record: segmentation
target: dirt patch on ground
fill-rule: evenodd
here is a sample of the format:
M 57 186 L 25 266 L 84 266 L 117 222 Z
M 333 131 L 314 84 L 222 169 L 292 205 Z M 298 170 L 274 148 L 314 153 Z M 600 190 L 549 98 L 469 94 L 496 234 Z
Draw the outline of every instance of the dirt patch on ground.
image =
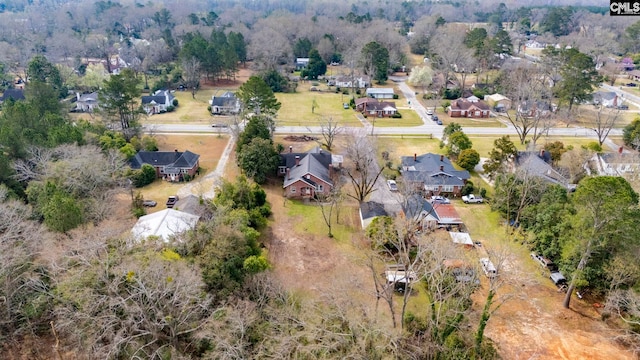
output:
M 240 67 L 236 73 L 233 78 L 223 78 L 212 80 L 214 79 L 205 79 L 201 80 L 201 89 L 207 89 L 219 88 L 221 87 L 227 89 L 233 89 L 237 88 L 247 81 L 249 77 L 253 75 L 253 71 L 249 69 L 247 64 L 243 65 L 245 66 Z

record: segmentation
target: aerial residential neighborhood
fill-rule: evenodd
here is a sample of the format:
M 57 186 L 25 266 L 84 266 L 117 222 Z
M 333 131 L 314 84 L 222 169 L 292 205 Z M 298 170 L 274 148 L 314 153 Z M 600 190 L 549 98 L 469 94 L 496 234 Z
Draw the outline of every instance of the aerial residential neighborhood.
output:
M 633 8 L 590 1 L 475 2 L 253 1 L 164 1 L 8 0 L 0 4 L 0 252 L 0 359 L 636 359 L 640 351 L 640 270 L 638 266 L 640 210 L 640 19 Z

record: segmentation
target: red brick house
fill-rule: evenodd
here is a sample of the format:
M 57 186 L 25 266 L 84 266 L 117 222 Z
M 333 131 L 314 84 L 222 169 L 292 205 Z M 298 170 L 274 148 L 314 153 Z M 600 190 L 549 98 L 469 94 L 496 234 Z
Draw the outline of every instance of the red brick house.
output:
M 448 113 L 450 117 L 484 118 L 488 118 L 490 115 L 490 106 L 481 100 L 476 100 L 475 96 L 472 100 L 461 98 L 454 101 L 452 103 L 448 108 Z
M 394 102 L 386 101 L 380 101 L 376 99 L 372 98 L 360 98 L 355 100 L 356 110 L 360 112 L 365 116 L 386 117 L 390 117 L 397 113 L 397 109 Z
M 281 161 L 279 167 L 279 175 L 284 176 L 283 188 L 285 196 L 289 198 L 313 198 L 318 194 L 329 194 L 333 187 L 333 183 L 332 179 L 333 173 L 332 154 L 319 148 L 315 148 L 305 153 L 294 153 L 290 147 L 289 152 L 281 155 Z
M 188 151 L 180 152 L 177 149 L 172 152 L 150 151 L 139 151 L 130 161 L 130 165 L 132 169 L 140 169 L 144 163 L 151 165 L 155 168 L 157 178 L 162 178 L 169 181 L 175 182 L 184 180 L 184 176 L 188 174 L 190 177 L 194 177 L 199 168 L 199 159 L 200 155 Z

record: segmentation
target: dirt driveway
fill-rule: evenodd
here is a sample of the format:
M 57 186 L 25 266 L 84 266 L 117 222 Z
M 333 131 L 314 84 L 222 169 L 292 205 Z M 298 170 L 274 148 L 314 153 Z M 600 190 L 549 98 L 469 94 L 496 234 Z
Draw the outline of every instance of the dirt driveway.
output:
M 513 255 L 504 274 L 509 280 L 499 289 L 498 294 L 509 298 L 490 318 L 485 334 L 494 341 L 502 359 L 634 359 L 633 354 L 615 342 L 616 331 L 608 327 L 594 308 L 586 302 L 573 298 L 571 311 L 562 308 L 563 293 L 559 292 L 528 257 L 526 252 Z M 374 302 L 371 290 L 373 286 L 370 273 L 357 253 L 353 243 L 345 244 L 324 236 L 298 233 L 292 229 L 299 218 L 294 215 L 289 215 L 279 187 L 275 186 L 268 189 L 268 196 L 275 212 L 268 246 L 270 259 L 274 265 L 274 272 L 287 288 L 305 293 L 314 297 L 337 291 L 348 291 L 364 304 L 370 304 L 372 310 Z M 483 281 L 483 289 L 474 295 L 475 313 L 471 315 L 472 323 L 476 323 L 486 294 L 487 284 Z M 491 247 L 491 240 L 482 238 L 483 243 Z M 357 235 L 352 242 L 356 243 Z

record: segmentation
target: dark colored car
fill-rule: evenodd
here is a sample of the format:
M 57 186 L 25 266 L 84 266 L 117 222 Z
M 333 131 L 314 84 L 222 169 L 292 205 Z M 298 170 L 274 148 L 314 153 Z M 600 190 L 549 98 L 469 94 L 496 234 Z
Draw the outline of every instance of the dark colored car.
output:
M 157 202 L 153 200 L 143 200 L 143 201 L 142 205 L 146 207 L 153 207 L 157 206 Z
M 439 125 L 443 125 L 443 123 L 439 118 L 437 121 L 438 126 Z
M 617 109 L 622 110 L 627 110 L 629 109 L 628 105 L 619 105 L 617 108 Z
M 167 208 L 173 208 L 179 199 L 178 196 L 169 196 L 167 201 L 166 204 Z
M 626 86 L 629 87 L 636 87 L 639 86 L 635 83 L 627 83 Z

